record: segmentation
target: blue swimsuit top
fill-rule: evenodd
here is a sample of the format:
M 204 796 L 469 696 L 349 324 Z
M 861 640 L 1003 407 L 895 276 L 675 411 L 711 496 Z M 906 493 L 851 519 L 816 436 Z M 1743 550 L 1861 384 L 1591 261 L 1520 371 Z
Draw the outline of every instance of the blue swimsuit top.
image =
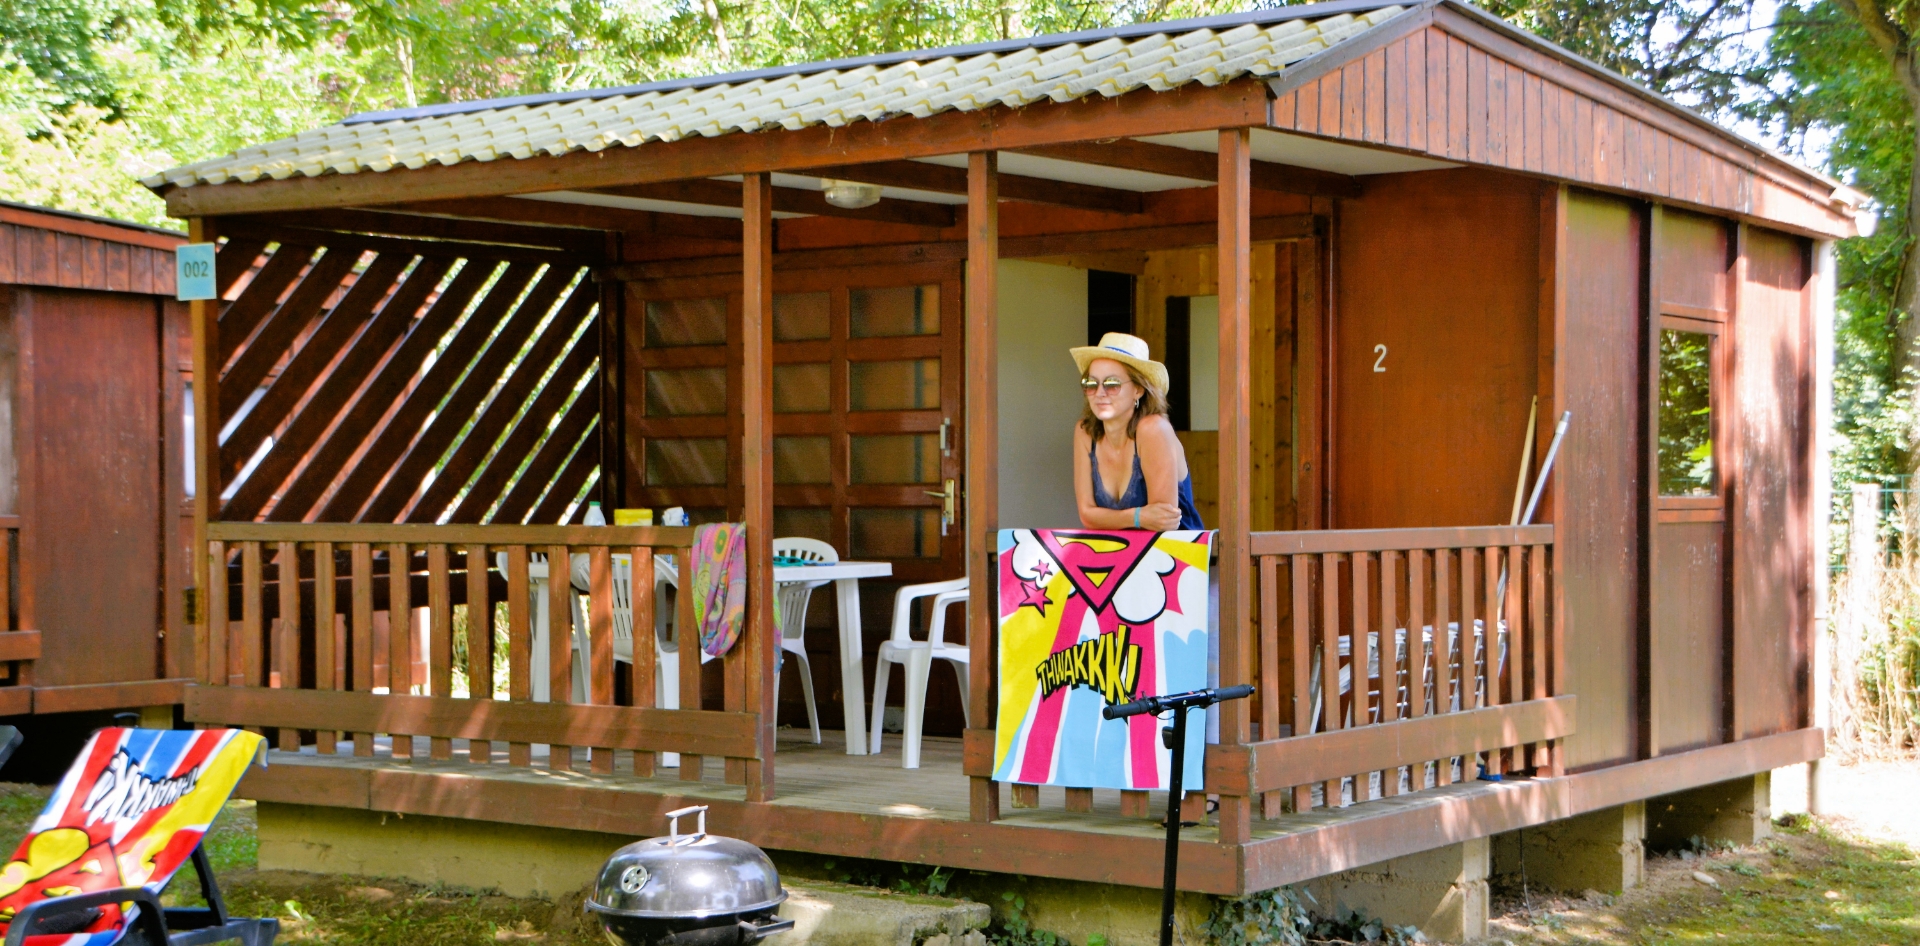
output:
M 1097 443 L 1090 445 L 1089 453 L 1092 482 L 1092 494 L 1096 505 L 1102 508 L 1121 510 L 1142 507 L 1148 504 L 1148 494 L 1136 444 L 1130 477 L 1126 488 L 1118 499 L 1109 495 L 1101 479 L 1096 453 Z M 1196 507 L 1193 495 L 1191 472 L 1178 483 L 1178 504 L 1181 514 L 1178 530 L 1200 530 L 1205 528 Z

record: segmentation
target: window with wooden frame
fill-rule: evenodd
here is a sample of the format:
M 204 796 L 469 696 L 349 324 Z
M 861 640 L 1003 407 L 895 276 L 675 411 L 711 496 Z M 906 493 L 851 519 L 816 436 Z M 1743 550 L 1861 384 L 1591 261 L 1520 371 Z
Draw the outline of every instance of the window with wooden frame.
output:
M 1659 515 L 1662 521 L 1711 521 L 1723 518 L 1724 505 L 1719 444 L 1722 378 L 1721 321 L 1663 314 L 1659 321 L 1657 392 L 1658 422 L 1656 443 Z
M 910 580 L 951 577 L 965 571 L 958 523 L 943 523 L 943 492 L 957 484 L 961 467 L 960 427 L 963 301 L 960 267 L 939 263 L 852 269 L 779 271 L 774 280 L 774 404 L 775 535 L 813 537 L 830 543 L 847 559 L 895 561 L 897 576 Z M 626 312 L 627 380 L 627 504 L 652 508 L 684 505 L 695 523 L 737 516 L 740 503 L 738 465 L 741 418 L 738 405 L 739 276 L 731 275 L 629 283 Z

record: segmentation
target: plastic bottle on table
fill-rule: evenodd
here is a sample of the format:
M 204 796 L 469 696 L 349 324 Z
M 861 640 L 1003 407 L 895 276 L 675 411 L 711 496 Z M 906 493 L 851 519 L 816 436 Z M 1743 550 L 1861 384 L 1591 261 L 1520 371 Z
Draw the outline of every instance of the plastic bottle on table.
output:
M 607 522 L 599 502 L 595 501 L 589 501 L 581 523 L 588 526 L 606 526 Z

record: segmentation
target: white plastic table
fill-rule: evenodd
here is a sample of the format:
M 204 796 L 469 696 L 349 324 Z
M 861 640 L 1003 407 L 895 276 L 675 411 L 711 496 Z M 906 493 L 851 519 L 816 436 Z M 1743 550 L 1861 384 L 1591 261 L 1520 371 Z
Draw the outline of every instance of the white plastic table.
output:
M 776 583 L 832 580 L 836 590 L 847 755 L 865 755 L 867 747 L 863 653 L 859 587 L 859 579 L 889 577 L 892 573 L 890 564 L 885 562 L 843 561 L 832 565 L 776 566 L 773 577 Z
M 831 581 L 835 584 L 847 752 L 851 755 L 865 755 L 867 747 L 863 651 L 859 583 L 862 578 L 884 578 L 892 575 L 890 562 L 844 561 L 829 565 L 777 566 L 774 570 L 775 583 Z M 546 600 L 548 569 L 545 561 L 529 562 L 529 577 L 533 592 L 533 680 L 535 701 L 547 701 L 545 663 L 548 633 Z M 615 560 L 630 560 L 630 556 L 614 555 Z

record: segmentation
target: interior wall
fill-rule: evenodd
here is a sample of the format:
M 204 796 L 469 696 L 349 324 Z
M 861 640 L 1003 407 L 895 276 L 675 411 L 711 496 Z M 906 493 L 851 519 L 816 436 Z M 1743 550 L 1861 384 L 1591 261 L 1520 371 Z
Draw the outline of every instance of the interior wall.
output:
M 1218 295 L 1191 296 L 1189 317 L 1190 337 L 1189 348 L 1190 408 L 1189 429 L 1193 431 L 1219 431 L 1219 374 Z
M 1003 527 L 1069 527 L 1079 525 L 1072 476 L 1072 430 L 1081 413 L 1083 402 L 1068 349 L 1087 344 L 1087 269 L 1020 260 L 999 261 L 998 375 L 999 521 Z
M 1364 196 L 1343 202 L 1336 227 L 1332 375 L 1333 520 L 1329 527 L 1341 529 L 1505 524 L 1509 521 L 1531 400 L 1538 390 L 1540 184 L 1510 175 L 1464 169 L 1368 177 Z

